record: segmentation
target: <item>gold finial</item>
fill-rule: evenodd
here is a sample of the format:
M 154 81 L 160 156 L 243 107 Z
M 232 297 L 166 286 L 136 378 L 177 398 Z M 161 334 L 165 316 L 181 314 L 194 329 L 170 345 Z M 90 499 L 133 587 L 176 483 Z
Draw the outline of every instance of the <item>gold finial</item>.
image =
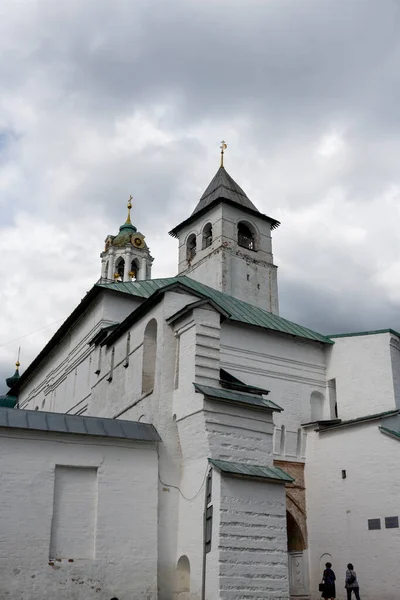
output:
M 223 142 L 222 140 L 220 148 L 221 150 L 221 158 L 220 167 L 224 167 L 224 151 L 225 151 L 227 147 L 227 144 L 224 140 Z
M 21 348 L 19 347 L 18 351 L 18 355 L 16 363 L 15 362 L 16 370 L 18 371 L 20 364 L 20 360 L 19 362 L 20 356 L 20 352 Z
M 132 207 L 132 202 L 131 202 L 133 199 L 132 195 L 130 195 L 127 206 L 128 210 L 128 214 L 126 222 L 127 223 L 131 224 L 130 213 L 130 211 Z

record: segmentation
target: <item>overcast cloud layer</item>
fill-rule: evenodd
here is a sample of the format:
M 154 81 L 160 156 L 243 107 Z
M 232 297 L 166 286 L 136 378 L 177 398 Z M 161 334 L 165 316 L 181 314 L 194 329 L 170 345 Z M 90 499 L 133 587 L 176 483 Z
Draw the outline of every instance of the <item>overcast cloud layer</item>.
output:
M 10 374 L 19 344 L 25 368 L 100 275 L 99 255 L 107 233 L 116 233 L 124 219 L 127 196 L 134 195 L 133 221 L 145 235 L 154 257 L 153 277 L 177 274 L 177 243 L 168 236 L 168 230 L 188 216 L 218 167 L 218 148 L 221 138 L 227 139 L 226 168 L 261 211 L 283 222 L 273 237 L 275 259 L 278 265 L 281 315 L 324 333 L 400 327 L 400 80 L 400 5 L 399 1 L 337 0 L 156 0 L 2 1 L 0 8 L 0 378 Z

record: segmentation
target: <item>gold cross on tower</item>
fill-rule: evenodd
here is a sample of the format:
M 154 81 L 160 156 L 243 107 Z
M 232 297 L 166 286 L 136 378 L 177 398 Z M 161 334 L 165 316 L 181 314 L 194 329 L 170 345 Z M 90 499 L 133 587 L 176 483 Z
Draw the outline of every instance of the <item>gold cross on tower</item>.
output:
M 223 167 L 224 165 L 224 151 L 226 150 L 227 146 L 226 142 L 222 140 L 220 148 L 221 150 L 221 160 L 220 167 Z
M 128 210 L 127 223 L 131 223 L 130 215 L 130 211 L 132 207 L 132 202 L 133 198 L 132 195 L 130 195 L 127 206 Z

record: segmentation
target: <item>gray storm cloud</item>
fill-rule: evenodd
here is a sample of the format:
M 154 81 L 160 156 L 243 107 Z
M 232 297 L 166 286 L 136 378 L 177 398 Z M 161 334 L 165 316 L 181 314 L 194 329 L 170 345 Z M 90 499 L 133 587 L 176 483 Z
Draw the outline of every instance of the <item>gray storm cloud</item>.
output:
M 67 316 L 99 275 L 99 256 L 106 234 L 115 232 L 125 217 L 125 201 L 131 192 L 134 197 L 133 220 L 145 235 L 155 257 L 154 276 L 169 276 L 177 271 L 177 247 L 166 233 L 191 212 L 217 168 L 219 139 L 228 139 L 226 167 L 261 211 L 283 221 L 274 238 L 274 250 L 279 269 L 280 305 L 284 316 L 325 333 L 400 326 L 399 304 L 400 248 L 398 237 L 400 180 L 398 167 L 400 83 L 398 78 L 400 7 L 399 2 L 276 1 L 233 2 L 226 0 L 131 2 L 95 1 L 39 2 L 4 4 L 0 21 L 0 303 L 0 372 L 7 374 L 13 369 L 16 344 L 1 344 Z M 55 330 L 53 326 L 24 340 L 24 359 L 29 362 Z

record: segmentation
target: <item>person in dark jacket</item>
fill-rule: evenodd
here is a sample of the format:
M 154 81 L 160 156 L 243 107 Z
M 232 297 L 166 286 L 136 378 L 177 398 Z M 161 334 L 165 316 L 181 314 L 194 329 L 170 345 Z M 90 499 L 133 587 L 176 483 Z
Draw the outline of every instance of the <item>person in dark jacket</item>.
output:
M 323 573 L 322 581 L 324 585 L 324 589 L 321 597 L 325 599 L 332 600 L 336 599 L 336 593 L 335 582 L 336 578 L 335 574 L 332 569 L 332 564 L 328 561 L 325 566 L 326 567 Z
M 351 600 L 352 592 L 354 593 L 356 600 L 360 600 L 359 589 L 359 585 L 356 573 L 352 564 L 350 562 L 347 566 L 345 583 L 345 587 L 347 592 L 347 600 Z

